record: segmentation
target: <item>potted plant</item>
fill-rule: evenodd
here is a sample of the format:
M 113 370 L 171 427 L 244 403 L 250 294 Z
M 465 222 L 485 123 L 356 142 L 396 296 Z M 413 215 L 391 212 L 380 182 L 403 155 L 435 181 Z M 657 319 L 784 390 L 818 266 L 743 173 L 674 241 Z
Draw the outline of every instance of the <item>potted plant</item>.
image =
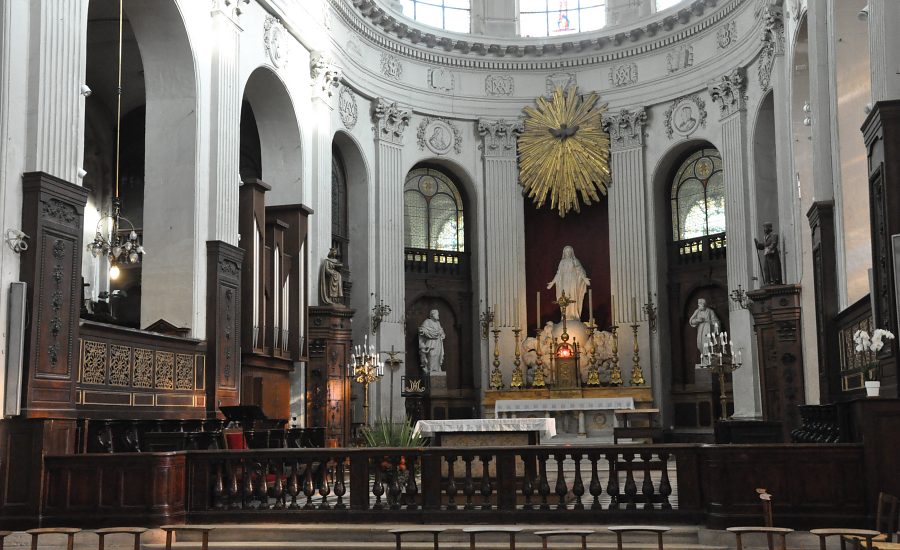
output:
M 423 447 L 426 443 L 425 439 L 419 433 L 415 432 L 408 419 L 398 422 L 393 422 L 388 419 L 380 419 L 375 421 L 373 425 L 361 428 L 361 434 L 367 448 L 387 448 L 394 449 L 394 454 L 382 456 L 379 464 L 376 459 L 376 473 L 374 483 L 378 488 L 373 486 L 373 490 L 379 498 L 382 493 L 386 493 L 388 503 L 392 506 L 399 503 L 400 496 L 411 482 L 415 486 L 416 478 L 410 479 L 407 459 L 416 460 L 412 456 L 408 457 L 401 453 L 397 454 L 396 449 L 406 448 L 411 449 Z
M 871 336 L 864 330 L 858 330 L 854 333 L 855 351 L 862 355 L 865 365 L 864 367 L 866 392 L 868 397 L 878 397 L 880 390 L 880 365 L 878 361 L 877 355 L 883 347 L 885 339 L 890 340 L 894 339 L 894 334 L 889 331 L 882 329 L 876 329 Z

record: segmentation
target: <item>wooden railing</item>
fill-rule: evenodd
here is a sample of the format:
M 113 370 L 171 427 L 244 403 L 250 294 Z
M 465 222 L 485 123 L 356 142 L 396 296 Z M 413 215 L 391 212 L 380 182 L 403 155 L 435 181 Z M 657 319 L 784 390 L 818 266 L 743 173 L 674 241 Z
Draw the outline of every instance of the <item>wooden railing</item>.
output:
M 727 250 L 727 242 L 726 233 L 719 233 L 670 243 L 670 248 L 669 257 L 670 265 L 683 265 L 725 259 Z
M 405 248 L 405 273 L 416 275 L 426 275 L 452 277 L 469 277 L 468 254 L 465 252 L 445 251 L 410 248 Z

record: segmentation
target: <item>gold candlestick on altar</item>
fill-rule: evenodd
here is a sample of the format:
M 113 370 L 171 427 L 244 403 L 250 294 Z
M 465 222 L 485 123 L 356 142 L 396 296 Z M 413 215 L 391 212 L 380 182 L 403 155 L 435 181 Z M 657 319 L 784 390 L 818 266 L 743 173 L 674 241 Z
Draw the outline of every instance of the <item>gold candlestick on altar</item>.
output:
M 533 376 L 532 387 L 537 388 L 541 388 L 546 387 L 545 373 L 543 366 L 543 356 L 541 348 L 541 333 L 539 325 L 536 334 L 536 363 Z
M 630 384 L 633 386 L 642 386 L 646 384 L 640 364 L 638 336 L 638 331 L 639 323 L 636 322 L 631 325 L 633 332 L 633 349 L 632 368 Z
M 589 365 L 587 371 L 587 375 L 586 386 L 600 386 L 599 369 L 596 363 L 596 344 L 593 339 L 596 328 L 593 318 L 591 318 L 586 326 L 588 330 L 588 341 L 590 344 Z
M 500 329 L 496 328 L 491 331 L 494 336 L 494 353 L 493 368 L 490 375 L 490 388 L 496 390 L 503 389 L 504 385 L 503 380 L 502 373 L 500 369 L 500 360 L 499 339 Z
M 514 337 L 514 368 L 512 374 L 510 387 L 516 389 L 520 389 L 524 387 L 524 375 L 521 366 L 519 339 L 521 330 L 520 328 L 513 329 Z
M 617 331 L 618 327 L 615 323 L 610 327 L 610 331 L 613 337 L 612 344 L 612 356 L 611 360 L 612 365 L 610 371 L 610 386 L 622 386 L 624 382 L 621 375 L 621 370 L 619 365 L 618 346 L 618 340 Z

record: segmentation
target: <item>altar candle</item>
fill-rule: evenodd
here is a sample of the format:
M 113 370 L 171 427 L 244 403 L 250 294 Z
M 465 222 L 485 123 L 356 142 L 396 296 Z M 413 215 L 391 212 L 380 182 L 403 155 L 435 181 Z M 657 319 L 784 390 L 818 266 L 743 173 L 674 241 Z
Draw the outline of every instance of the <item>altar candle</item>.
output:
M 588 286 L 589 307 L 589 320 L 593 322 L 593 309 L 592 292 L 592 288 Z
M 541 317 L 540 312 L 541 300 L 540 291 L 537 291 L 536 296 L 536 329 L 539 331 L 541 327 Z
M 632 322 L 637 322 L 637 317 L 636 300 L 634 296 L 633 295 L 631 299 L 632 311 Z
M 615 296 L 611 294 L 611 324 L 615 326 Z

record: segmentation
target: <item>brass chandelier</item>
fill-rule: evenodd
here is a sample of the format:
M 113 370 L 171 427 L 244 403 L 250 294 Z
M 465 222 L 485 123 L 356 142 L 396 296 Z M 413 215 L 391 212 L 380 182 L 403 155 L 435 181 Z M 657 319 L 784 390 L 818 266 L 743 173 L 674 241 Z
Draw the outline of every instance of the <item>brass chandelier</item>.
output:
M 119 265 L 139 263 L 145 251 L 131 221 L 121 215 L 121 201 L 119 192 L 120 180 L 120 149 L 122 105 L 121 107 L 122 88 L 124 0 L 119 0 L 118 69 L 116 94 L 117 102 L 116 136 L 115 193 L 112 203 L 112 213 L 101 217 L 97 224 L 95 237 L 93 241 L 87 245 L 88 251 L 95 257 L 106 256 L 110 264 L 109 275 L 111 279 L 116 280 L 120 273 Z M 104 234 L 102 229 L 105 223 L 111 223 L 110 231 L 108 236 Z M 127 230 L 127 235 L 121 235 Z

